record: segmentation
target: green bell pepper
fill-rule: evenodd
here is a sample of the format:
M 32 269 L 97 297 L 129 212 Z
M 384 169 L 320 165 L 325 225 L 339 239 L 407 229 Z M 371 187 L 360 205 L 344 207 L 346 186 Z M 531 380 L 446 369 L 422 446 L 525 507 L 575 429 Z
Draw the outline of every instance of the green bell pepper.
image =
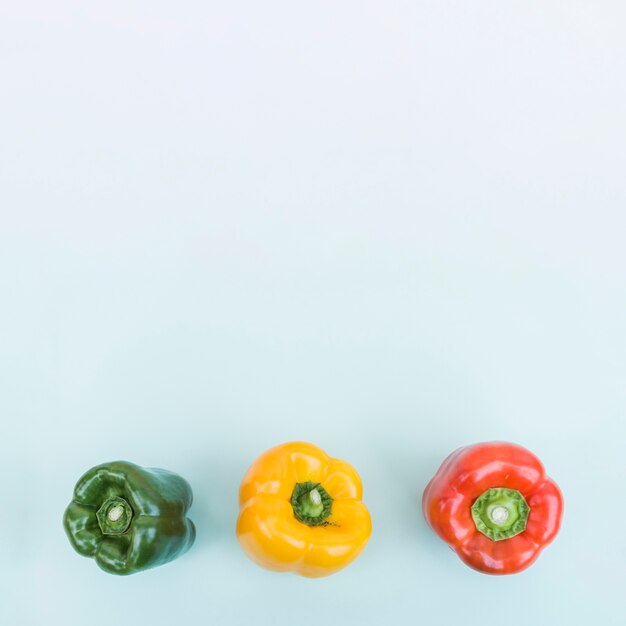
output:
M 75 487 L 73 500 L 64 513 L 64 527 L 72 545 L 81 555 L 95 558 L 97 564 L 105 571 L 113 574 L 126 575 L 167 563 L 186 552 L 195 540 L 195 526 L 185 515 L 192 503 L 192 491 L 187 482 L 177 474 L 161 469 L 147 469 L 128 462 L 118 461 L 96 466 L 84 474 Z

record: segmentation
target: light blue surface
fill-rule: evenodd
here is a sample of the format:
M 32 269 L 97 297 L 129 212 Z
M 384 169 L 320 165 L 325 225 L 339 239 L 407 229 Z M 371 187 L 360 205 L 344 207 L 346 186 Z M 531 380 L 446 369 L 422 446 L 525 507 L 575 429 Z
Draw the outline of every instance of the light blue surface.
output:
M 626 377 L 626 63 L 623 2 L 105 2 L 23 2 L 0 8 L 0 470 L 3 502 L 0 512 L 0 622 L 1 626 L 170 624 L 559 624 L 624 624 Z M 375 526 L 370 546 L 354 564 L 334 577 L 315 581 L 264 572 L 246 559 L 234 538 L 237 485 L 250 462 L 264 449 L 291 438 L 309 440 L 357 466 Z M 421 491 L 444 457 L 457 446 L 492 438 L 516 441 L 538 454 L 567 497 L 563 531 L 531 569 L 517 576 L 496 578 L 473 573 L 427 529 L 419 507 Z M 177 471 L 193 484 L 198 543 L 176 563 L 129 578 L 110 577 L 73 552 L 60 525 L 76 479 L 92 465 L 116 458 Z

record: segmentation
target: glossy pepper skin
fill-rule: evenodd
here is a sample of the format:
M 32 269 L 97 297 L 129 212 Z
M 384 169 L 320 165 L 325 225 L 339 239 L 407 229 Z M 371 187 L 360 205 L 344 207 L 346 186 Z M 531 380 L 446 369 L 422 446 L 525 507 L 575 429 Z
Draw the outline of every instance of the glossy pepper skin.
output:
M 353 561 L 365 547 L 371 534 L 371 519 L 368 511 L 361 501 L 362 491 L 361 480 L 353 467 L 346 462 L 329 457 L 323 450 L 309 443 L 293 442 L 277 446 L 262 454 L 248 470 L 241 484 L 239 494 L 240 512 L 237 524 L 237 535 L 242 548 L 253 561 L 267 569 L 280 572 L 293 572 L 306 577 L 321 577 L 335 573 Z
M 100 568 L 111 574 L 128 575 L 169 562 L 186 552 L 195 540 L 195 526 L 185 515 L 192 503 L 192 491 L 187 482 L 177 474 L 161 469 L 147 469 L 128 462 L 116 461 L 94 467 L 82 476 L 75 487 L 73 499 L 64 513 L 64 528 L 71 543 L 77 552 L 84 556 L 93 557 Z
M 497 575 L 518 573 L 531 565 L 538 557 L 543 548 L 551 542 L 559 531 L 563 508 L 563 498 L 558 486 L 546 475 L 543 465 L 536 456 L 521 446 L 503 442 L 488 442 L 460 448 L 447 457 L 424 491 L 422 502 L 425 519 L 438 536 L 451 547 L 466 564 L 480 572 Z

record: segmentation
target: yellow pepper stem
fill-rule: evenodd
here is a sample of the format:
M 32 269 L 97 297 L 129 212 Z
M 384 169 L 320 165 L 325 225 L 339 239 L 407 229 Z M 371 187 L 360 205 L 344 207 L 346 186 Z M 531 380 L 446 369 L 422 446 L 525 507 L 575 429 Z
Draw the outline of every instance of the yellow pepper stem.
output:
M 332 498 L 322 486 L 320 483 L 306 482 L 296 484 L 292 494 L 291 501 L 295 517 L 301 522 L 311 526 L 315 526 L 328 524 L 327 519 L 330 516 L 332 507 Z

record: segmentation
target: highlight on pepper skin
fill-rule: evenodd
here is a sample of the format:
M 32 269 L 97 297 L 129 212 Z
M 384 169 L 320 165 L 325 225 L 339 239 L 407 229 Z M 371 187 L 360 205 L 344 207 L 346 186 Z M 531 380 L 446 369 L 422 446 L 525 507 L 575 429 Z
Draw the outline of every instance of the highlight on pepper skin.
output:
M 248 470 L 241 484 L 239 494 L 240 511 L 236 531 L 241 548 L 257 564 L 272 571 L 291 572 L 307 577 L 322 577 L 335 573 L 353 561 L 364 549 L 371 535 L 371 520 L 368 510 L 362 502 L 362 484 L 357 472 L 346 462 L 329 457 L 323 450 L 309 443 L 293 442 L 276 446 L 260 456 Z
M 454 550 L 467 565 L 483 573 L 498 575 L 517 573 L 529 567 L 538 557 L 541 552 L 556 536 L 559 530 L 563 511 L 563 497 L 556 483 L 547 477 L 543 466 L 537 457 L 519 445 L 503 442 L 488 442 L 460 448 L 447 457 L 424 491 L 422 501 L 424 516 L 435 533 Z

